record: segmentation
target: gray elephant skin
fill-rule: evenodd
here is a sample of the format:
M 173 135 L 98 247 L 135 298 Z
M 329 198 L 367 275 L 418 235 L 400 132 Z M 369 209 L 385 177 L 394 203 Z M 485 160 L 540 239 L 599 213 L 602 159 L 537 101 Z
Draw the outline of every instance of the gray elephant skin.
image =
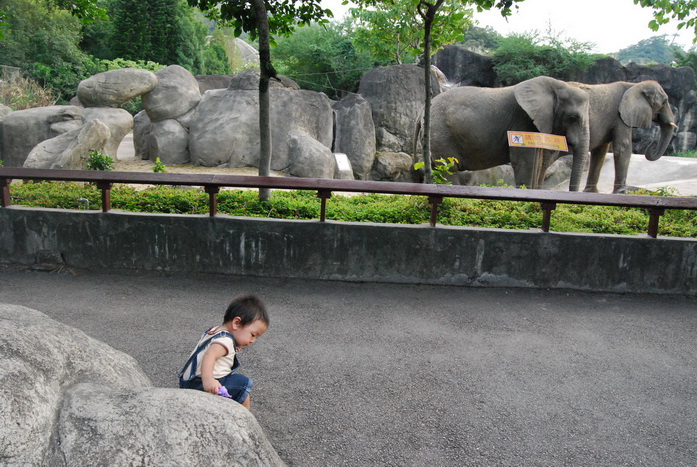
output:
M 591 153 L 590 164 L 585 192 L 598 192 L 597 185 L 606 156 L 611 144 L 614 157 L 615 176 L 613 193 L 621 193 L 627 190 L 626 180 L 632 152 L 632 127 L 649 128 L 656 122 L 660 128 L 660 135 L 658 140 L 651 143 L 646 151 L 645 158 L 650 161 L 655 161 L 663 155 L 674 134 L 676 127 L 675 118 L 668 101 L 668 96 L 657 81 L 643 81 L 639 83 L 621 82 L 593 85 L 580 85 L 590 96 L 590 149 Z
M 511 162 L 517 186 L 525 185 L 529 188 L 537 188 L 541 186 L 545 171 L 558 156 L 558 152 L 544 150 L 541 160 L 536 161 L 536 149 L 509 147 L 507 131 L 536 132 L 565 136 L 573 159 L 570 187 L 570 191 L 578 191 L 588 158 L 589 146 L 589 95 L 575 86 L 549 77 L 541 76 L 524 81 L 514 86 L 501 88 L 457 87 L 435 97 L 432 104 L 432 116 L 431 151 L 432 159 L 456 157 L 458 170 L 482 170 Z

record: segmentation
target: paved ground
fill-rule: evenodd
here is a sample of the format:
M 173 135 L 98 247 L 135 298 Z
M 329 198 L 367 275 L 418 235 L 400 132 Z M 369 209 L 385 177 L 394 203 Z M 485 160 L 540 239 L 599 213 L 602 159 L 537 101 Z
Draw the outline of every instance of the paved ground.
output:
M 273 319 L 269 331 L 241 356 L 243 369 L 256 380 L 252 409 L 273 445 L 291 466 L 513 466 L 600 465 L 692 466 L 697 465 L 697 298 L 601 294 L 558 291 L 359 284 L 214 276 L 170 277 L 151 274 L 55 273 L 27 272 L 0 268 L 0 301 L 32 307 L 134 356 L 157 386 L 174 387 L 176 375 L 203 328 L 219 323 L 228 301 L 238 293 L 253 292 L 266 299 Z

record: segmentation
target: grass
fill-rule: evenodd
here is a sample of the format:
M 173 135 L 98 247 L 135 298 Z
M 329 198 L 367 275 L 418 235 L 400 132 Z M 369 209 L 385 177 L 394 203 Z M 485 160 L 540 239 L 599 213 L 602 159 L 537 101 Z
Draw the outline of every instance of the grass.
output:
M 363 194 L 352 196 L 333 195 L 327 202 L 326 218 L 339 221 L 415 224 L 429 223 L 431 206 L 425 197 L 375 194 Z M 446 198 L 439 208 L 437 221 L 445 225 L 525 230 L 541 228 L 542 212 L 538 203 L 467 199 Z M 218 195 L 218 212 L 236 216 L 288 219 L 317 219 L 320 215 L 320 202 L 314 191 L 275 191 L 270 201 L 261 202 L 256 190 L 223 190 Z M 554 231 L 636 235 L 646 233 L 649 219 L 648 211 L 642 209 L 561 204 L 553 211 L 550 228 Z M 161 186 L 140 190 L 128 185 L 114 185 L 111 194 L 112 209 L 135 212 L 194 214 L 208 214 L 208 196 L 202 189 Z M 85 205 L 77 199 L 87 199 L 91 209 L 101 209 L 101 192 L 94 185 L 69 182 L 33 182 L 11 185 L 12 203 L 31 207 L 79 209 Z M 683 210 L 670 210 L 660 219 L 659 235 L 664 236 L 697 238 L 697 211 Z M 669 189 L 652 193 L 644 191 L 639 194 L 669 196 Z

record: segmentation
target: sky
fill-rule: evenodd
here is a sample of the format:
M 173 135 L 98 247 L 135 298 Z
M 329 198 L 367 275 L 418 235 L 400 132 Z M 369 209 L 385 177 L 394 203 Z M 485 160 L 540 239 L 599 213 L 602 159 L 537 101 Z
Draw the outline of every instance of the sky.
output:
M 687 49 L 691 48 L 694 34 L 689 31 L 678 31 L 674 24 L 663 25 L 656 33 L 647 27 L 652 17 L 652 10 L 634 4 L 632 0 L 524 0 L 520 4 L 520 9 L 506 20 L 502 18 L 498 10 L 474 14 L 474 18 L 479 21 L 479 27 L 490 26 L 500 34 L 505 36 L 514 33 L 523 33 L 533 31 L 545 34 L 551 25 L 551 31 L 560 37 L 595 44 L 591 52 L 604 53 L 613 53 L 650 37 L 666 34 L 670 35 L 679 33 L 674 42 Z M 342 0 L 322 0 L 323 6 L 332 10 L 336 18 L 341 18 L 347 11 L 350 6 L 341 6 Z

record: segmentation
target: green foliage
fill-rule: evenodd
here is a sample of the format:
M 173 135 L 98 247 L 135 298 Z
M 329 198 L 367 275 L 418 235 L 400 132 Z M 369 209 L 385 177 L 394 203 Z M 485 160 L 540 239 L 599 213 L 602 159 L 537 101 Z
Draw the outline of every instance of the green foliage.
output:
M 697 75 L 697 52 L 695 49 L 686 52 L 679 48 L 675 47 L 674 46 L 673 51 L 675 55 L 675 66 L 684 67 L 688 67 L 692 68 Z M 697 82 L 695 82 L 695 88 L 697 91 Z
M 653 10 L 654 19 L 648 25 L 653 31 L 657 31 L 661 25 L 665 24 L 672 20 L 677 20 L 677 29 L 684 29 L 693 28 L 695 32 L 695 37 L 692 41 L 697 41 L 697 0 L 633 0 L 635 4 L 654 9 Z
M 166 168 L 165 164 L 162 163 L 159 157 L 156 157 L 155 163 L 153 167 L 153 172 L 158 173 L 162 173 L 166 172 Z
M 528 230 L 541 228 L 542 212 L 538 203 L 445 198 L 439 208 L 437 221 L 444 225 Z M 339 221 L 392 223 L 399 224 L 419 224 L 429 222 L 431 207 L 425 197 L 371 194 L 361 194 L 353 196 L 334 195 L 327 203 L 327 218 Z M 219 213 L 238 216 L 298 219 L 318 219 L 320 210 L 320 201 L 313 191 L 276 191 L 270 201 L 260 201 L 257 190 L 223 190 L 217 194 Z M 560 204 L 553 213 L 551 220 L 551 230 L 563 232 L 581 232 L 605 234 L 641 235 L 646 234 L 649 216 L 644 209 L 634 209 Z M 138 190 L 131 186 L 115 185 L 111 193 L 112 208 L 133 212 L 208 214 L 208 195 L 200 189 L 176 189 L 164 186 Z M 11 184 L 12 203 L 33 207 L 79 209 L 77 198 L 87 199 L 91 209 L 101 209 L 101 191 L 89 184 L 57 182 Z M 697 211 L 683 210 L 669 210 L 661 217 L 658 235 L 665 236 L 697 238 Z M 670 196 L 669 189 L 652 192 L 641 191 L 637 194 Z
M 415 58 L 423 53 L 422 46 L 424 35 L 424 20 L 422 14 L 426 8 L 425 3 L 413 0 L 393 0 L 382 2 L 364 1 L 355 3 L 369 5 L 379 3 L 375 8 L 352 8 L 351 13 L 357 24 L 355 31 L 355 43 L 358 48 L 373 54 L 379 63 L 386 64 L 413 62 Z M 431 53 L 435 53 L 440 48 L 463 38 L 464 31 L 472 21 L 473 10 L 466 8 L 464 3 L 458 0 L 445 0 L 439 7 L 432 25 L 431 40 Z
M 324 17 L 333 17 L 331 10 L 321 8 L 321 0 L 305 0 L 299 3 L 291 0 L 265 0 L 264 2 L 268 15 L 269 31 L 271 35 L 288 36 L 295 30 L 296 25 L 305 26 L 312 23 L 327 24 L 328 20 Z M 188 0 L 189 5 L 199 8 L 208 17 L 217 21 L 223 25 L 228 25 L 233 28 L 235 37 L 239 37 L 243 32 L 249 34 L 253 41 L 259 37 L 258 23 L 253 2 L 233 0 Z
M 676 57 L 675 47 L 671 47 L 670 43 L 665 35 L 661 36 L 657 36 L 639 41 L 639 42 L 621 50 L 617 54 L 616 59 L 626 65 L 629 61 L 639 64 L 670 64 Z
M 89 170 L 109 171 L 113 170 L 114 160 L 109 156 L 104 154 L 97 150 L 92 150 L 88 156 L 86 168 Z
M 80 80 L 92 75 L 97 67 L 95 62 L 87 55 L 79 49 L 80 34 L 82 25 L 78 19 L 66 11 L 52 8 L 48 2 L 37 0 L 3 0 L 0 4 L 0 15 L 4 15 L 6 19 L 5 40 L 1 43 L 0 64 L 22 68 L 24 74 L 38 81 L 42 86 L 50 88 L 53 95 L 60 103 L 65 102 L 74 96 L 77 84 Z
M 571 40 L 563 40 L 549 33 L 542 38 L 537 32 L 522 34 L 513 34 L 501 40 L 501 45 L 494 53 L 494 69 L 504 85 L 513 85 L 531 78 L 539 76 L 549 76 L 563 80 L 571 80 L 575 74 L 586 70 L 594 63 L 596 56 L 589 54 L 590 44 Z
M 499 34 L 490 26 L 483 28 L 476 26 L 470 26 L 466 31 L 463 40 L 457 44 L 468 50 L 484 55 L 490 55 L 498 48 L 503 37 Z
M 687 151 L 687 152 L 671 154 L 671 156 L 682 157 L 693 158 L 697 157 L 697 150 L 693 150 L 691 151 Z
M 278 73 L 292 77 L 302 88 L 326 93 L 331 99 L 340 99 L 345 92 L 356 92 L 363 73 L 372 67 L 373 61 L 371 56 L 357 51 L 352 44 L 352 26 L 348 20 L 341 23 L 332 23 L 324 27 L 317 24 L 302 28 L 286 38 L 279 38 L 273 54 L 275 66 Z
M 450 157 L 446 159 L 437 159 L 434 161 L 435 165 L 432 169 L 433 180 L 435 184 L 444 184 L 449 185 L 453 184 L 446 178 L 454 174 L 455 166 L 457 159 L 453 157 Z M 414 164 L 414 170 L 422 170 L 426 164 L 422 161 Z

